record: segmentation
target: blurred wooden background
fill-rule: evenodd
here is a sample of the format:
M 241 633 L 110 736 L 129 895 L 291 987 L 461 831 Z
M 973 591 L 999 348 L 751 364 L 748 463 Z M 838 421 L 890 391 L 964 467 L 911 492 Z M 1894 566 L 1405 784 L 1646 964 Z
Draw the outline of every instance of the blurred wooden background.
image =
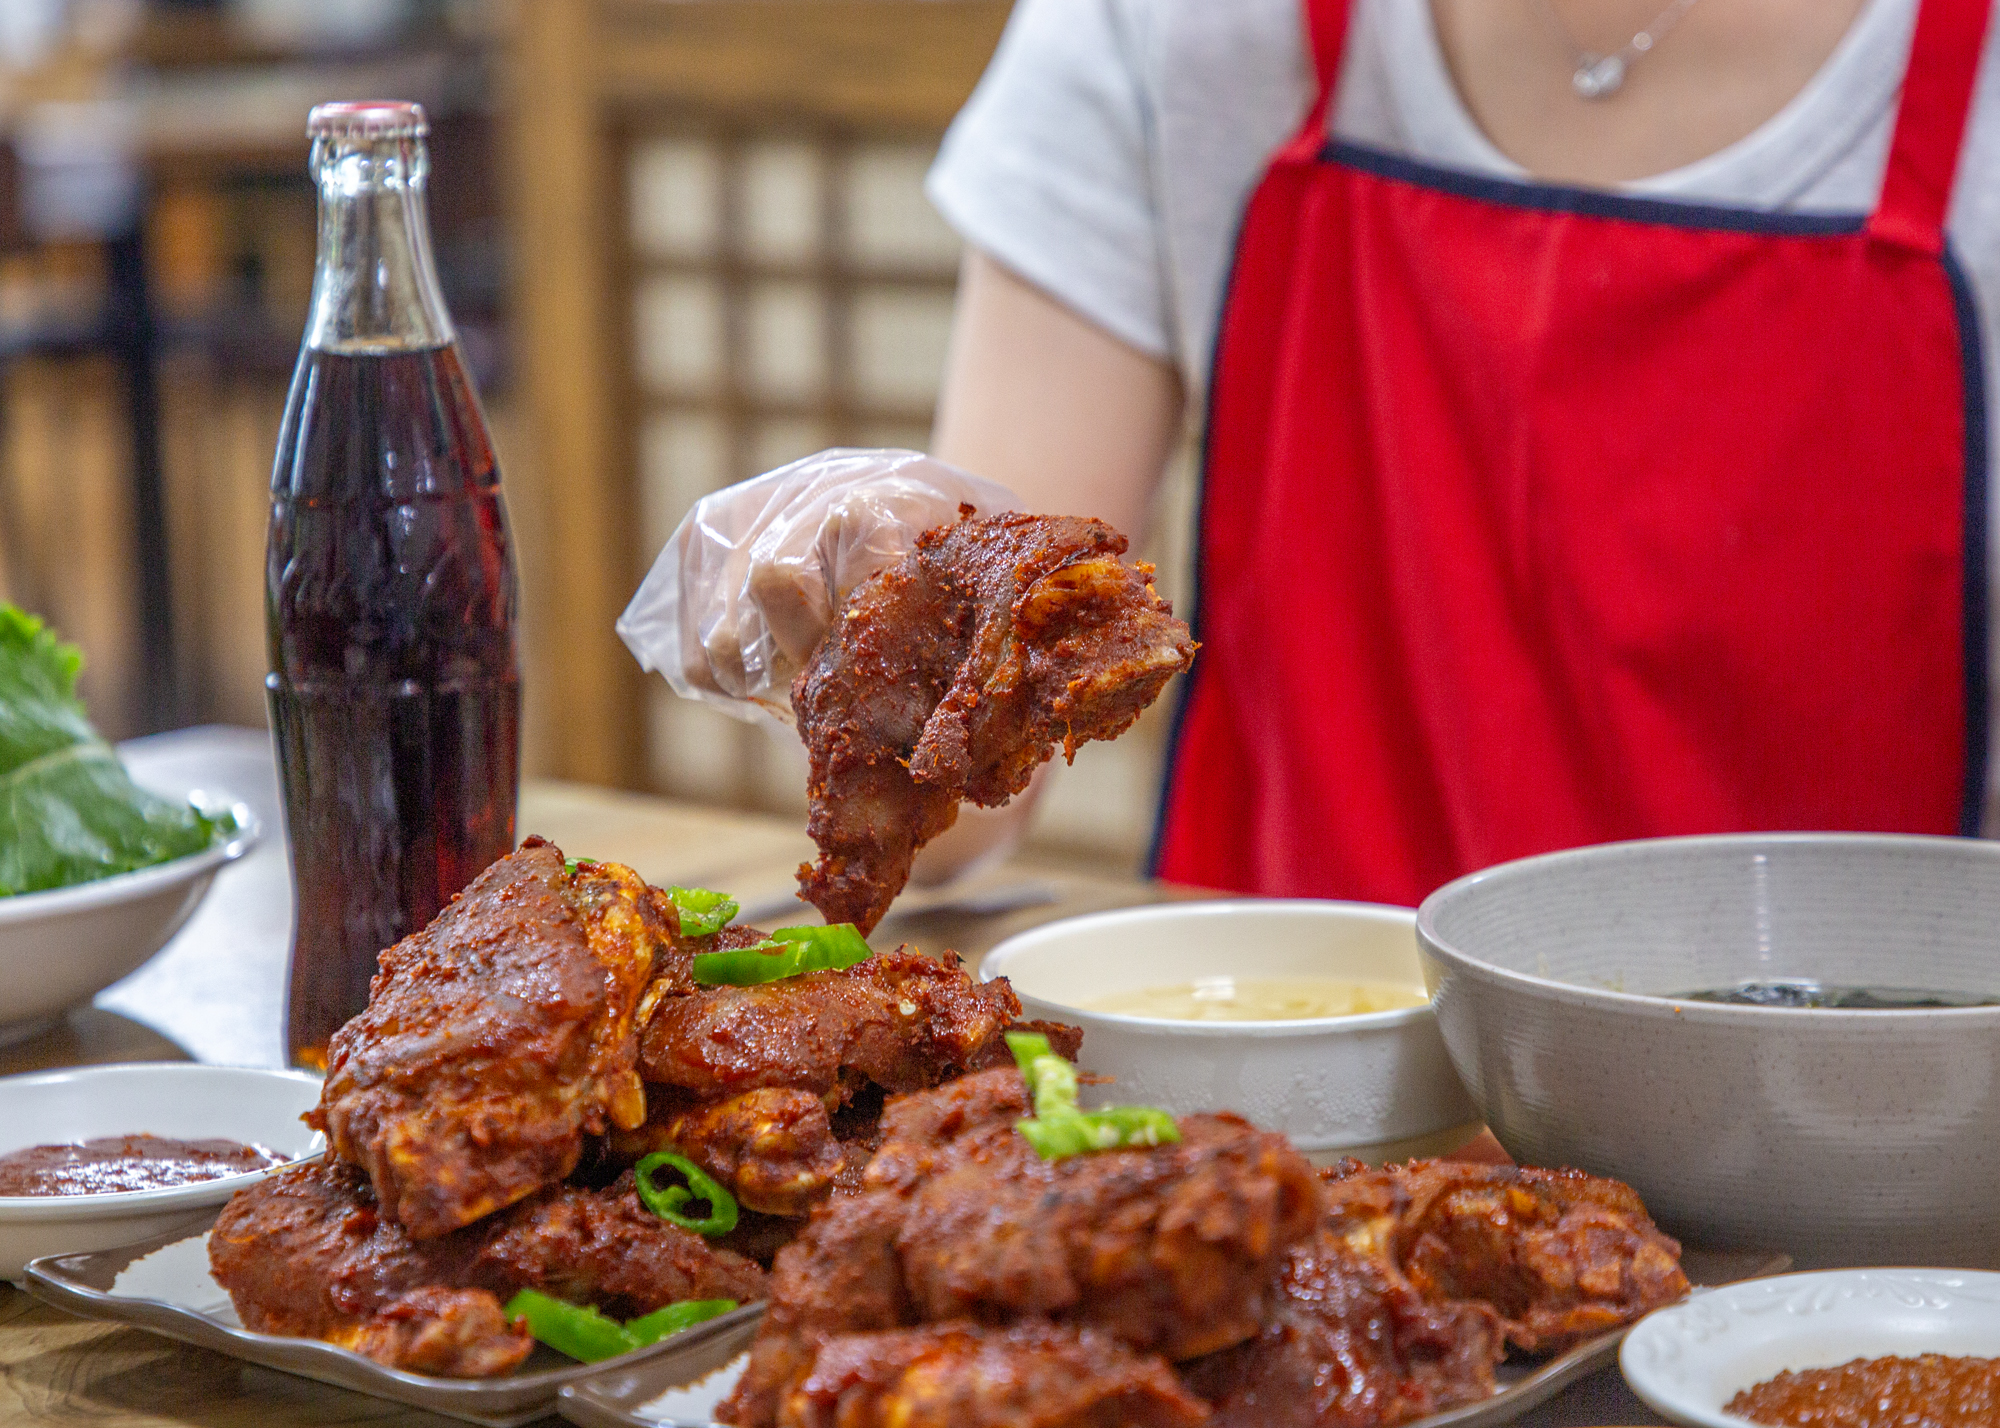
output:
M 949 324 L 959 244 L 921 196 L 922 177 L 944 129 L 983 69 L 1007 17 L 1005 0 L 519 0 L 506 6 L 418 3 L 385 37 L 300 57 L 243 34 L 226 5 L 135 9 L 122 35 L 68 44 L 0 108 L 17 122 L 37 101 L 116 92 L 143 71 L 150 143 L 137 155 L 148 275 L 161 323 L 159 426 L 178 676 L 171 722 L 263 722 L 262 546 L 272 448 L 312 273 L 313 219 L 302 132 L 305 106 L 372 86 L 426 101 L 436 113 L 433 212 L 452 310 L 465 333 L 500 453 L 523 584 L 528 770 L 777 813 L 803 809 L 804 765 L 799 748 L 676 697 L 626 653 L 611 625 L 668 533 L 700 494 L 827 445 L 925 446 Z M 161 722 L 143 702 L 135 602 L 129 415 L 116 364 L 101 352 L 0 346 L 0 592 L 47 613 L 90 655 L 86 687 L 99 722 L 116 736 Z M 1148 840 L 1166 721 L 1165 703 L 1123 741 L 1087 747 L 1049 789 L 1033 836 L 1042 846 L 1129 866 Z M 32 331 L 66 309 L 86 309 L 103 278 L 102 246 L 86 241 L 6 241 L 0 215 L 0 330 Z M 1184 592 L 1191 478 L 1185 458 L 1169 483 L 1150 549 L 1170 596 Z

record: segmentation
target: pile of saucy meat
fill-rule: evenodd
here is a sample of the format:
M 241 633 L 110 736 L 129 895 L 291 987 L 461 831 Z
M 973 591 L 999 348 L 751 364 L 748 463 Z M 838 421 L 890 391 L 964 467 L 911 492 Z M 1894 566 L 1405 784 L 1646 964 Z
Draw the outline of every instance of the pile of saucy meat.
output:
M 1627 1187 L 1580 1174 L 1430 1161 L 1368 1171 L 1354 1161 L 1317 1173 L 1285 1139 L 1224 1112 L 1175 1118 L 1145 1107 L 1076 1111 L 1075 1028 L 1022 1022 L 1012 989 L 908 948 L 871 954 L 849 928 L 758 930 L 730 924 L 731 904 L 711 893 L 653 887 L 616 863 L 567 862 L 556 846 L 533 839 L 490 869 L 428 928 L 385 953 L 368 1010 L 336 1035 L 317 1122 L 333 1145 L 325 1161 L 283 1169 L 233 1198 L 210 1236 L 211 1266 L 250 1329 L 323 1338 L 395 1367 L 458 1377 L 508 1373 L 542 1340 L 585 1359 L 618 1352 L 736 1303 L 769 1302 L 748 1370 L 722 1416 L 737 1425 L 867 1425 L 1395 1424 L 1490 1395 L 1504 1356 L 1552 1353 L 1683 1295 L 1678 1253 Z

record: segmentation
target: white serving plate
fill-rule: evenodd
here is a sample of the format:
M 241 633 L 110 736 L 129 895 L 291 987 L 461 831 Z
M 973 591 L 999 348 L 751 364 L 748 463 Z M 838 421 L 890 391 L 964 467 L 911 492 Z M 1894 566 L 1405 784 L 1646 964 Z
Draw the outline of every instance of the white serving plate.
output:
M 1173 903 L 1063 918 L 1009 938 L 984 957 L 981 977 L 1007 976 L 1031 1018 L 1066 1021 L 1083 1027 L 1082 1066 L 1115 1079 L 1114 1085 L 1085 1089 L 1085 1104 L 1122 1102 L 1158 1105 L 1179 1114 L 1226 1109 L 1285 1134 L 1302 1150 L 1322 1158 L 1346 1152 L 1372 1161 L 1440 1153 L 1471 1137 L 1480 1119 L 1453 1069 L 1429 1005 L 1353 1016 L 1304 1020 L 1195 1022 L 1098 1012 L 1078 1006 L 1113 994 L 1225 973 L 1246 977 L 1325 976 L 1423 986 L 1411 909 L 1348 902 L 1248 899 Z
M 84 1317 L 129 1325 L 232 1356 L 246 1362 L 494 1428 L 512 1428 L 549 1416 L 561 1387 L 601 1373 L 626 1371 L 661 1355 L 679 1353 L 756 1321 L 762 1306 L 748 1305 L 624 1355 L 595 1364 L 581 1364 L 539 1344 L 515 1373 L 491 1379 L 452 1379 L 388 1368 L 350 1351 L 316 1339 L 260 1334 L 244 1329 L 228 1296 L 209 1271 L 206 1226 L 217 1211 L 208 1210 L 198 1233 L 170 1235 L 120 1249 L 46 1257 L 28 1266 L 25 1287 L 39 1299 Z
M 93 1066 L 0 1079 L 0 1154 L 39 1145 L 136 1134 L 181 1138 L 225 1138 L 266 1148 L 295 1159 L 322 1152 L 325 1139 L 298 1119 L 319 1100 L 320 1081 L 307 1073 L 166 1062 Z M 28 1261 L 45 1255 L 110 1248 L 202 1224 L 236 1191 L 269 1173 L 260 1170 L 172 1188 L 96 1195 L 0 1197 L 0 1278 L 19 1279 Z
M 0 1044 L 34 1033 L 58 1015 L 136 970 L 168 941 L 193 912 L 221 868 L 245 855 L 260 839 L 259 822 L 246 804 L 227 805 L 238 827 L 225 841 L 170 862 L 65 888 L 0 897 Z
M 1630 1331 L 1620 1353 L 1620 1366 L 1632 1390 L 1658 1413 L 1689 1428 L 1741 1428 L 1749 1421 L 1722 1410 L 1733 1395 L 1784 1370 L 1832 1367 L 1860 1358 L 1929 1353 L 2000 1357 L 2000 1273 L 1930 1269 L 1873 1269 L 1783 1275 L 1705 1291 L 1648 1317 Z

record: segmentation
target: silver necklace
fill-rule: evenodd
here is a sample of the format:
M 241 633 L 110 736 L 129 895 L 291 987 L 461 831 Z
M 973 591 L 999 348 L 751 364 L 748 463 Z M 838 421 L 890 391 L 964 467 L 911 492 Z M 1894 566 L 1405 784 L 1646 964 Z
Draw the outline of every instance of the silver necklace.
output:
M 1536 0 L 1536 8 L 1549 28 L 1571 52 L 1574 67 L 1571 79 L 1572 88 L 1583 99 L 1605 98 L 1620 89 L 1632 64 L 1655 47 L 1693 6 L 1696 0 L 1673 0 L 1647 25 L 1616 51 L 1602 54 L 1586 49 L 1576 42 L 1549 0 Z

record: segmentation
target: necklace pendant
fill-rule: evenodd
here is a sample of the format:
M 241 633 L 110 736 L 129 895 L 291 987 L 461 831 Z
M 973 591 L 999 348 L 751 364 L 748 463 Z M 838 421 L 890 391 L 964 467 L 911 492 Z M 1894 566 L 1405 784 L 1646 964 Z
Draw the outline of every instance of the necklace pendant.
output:
M 1609 96 L 1621 88 L 1626 74 L 1627 64 L 1622 56 L 1614 54 L 1600 57 L 1586 57 L 1572 74 L 1572 85 L 1577 94 L 1584 99 L 1596 99 Z

